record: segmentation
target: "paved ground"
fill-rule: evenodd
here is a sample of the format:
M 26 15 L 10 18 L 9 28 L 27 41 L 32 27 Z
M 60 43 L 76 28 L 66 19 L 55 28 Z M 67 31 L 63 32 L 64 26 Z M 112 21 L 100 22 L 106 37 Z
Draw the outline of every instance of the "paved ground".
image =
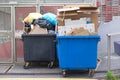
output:
M 87 79 L 81 78 L 83 79 L 70 78 L 1 78 L 0 80 L 49 80 L 47 79 L 54 80 L 97 80 L 95 79 Z
M 29 69 L 25 69 L 23 68 L 23 64 L 6 64 L 8 65 L 3 64 L 5 65 L 1 64 L 0 67 L 0 78 L 54 78 L 58 79 L 60 78 L 64 78 L 61 73 L 61 70 L 57 67 L 51 68 L 53 69 L 48 68 L 46 64 L 45 64 L 41 66 L 41 64 L 38 65 L 38 62 L 36 66 L 36 64 L 33 64 Z M 67 74 L 67 79 L 70 78 L 85 79 L 85 78 L 90 79 L 102 79 L 106 78 L 107 66 L 107 56 L 105 56 L 101 58 L 101 62 L 100 63 L 96 69 L 95 73 L 93 77 L 89 77 L 88 74 L 89 73 L 88 70 L 84 70 L 70 71 L 67 72 L 68 76 Z M 120 60 L 120 56 L 119 56 L 115 54 L 111 56 L 111 69 L 115 75 L 116 75 L 120 76 L 120 66 L 119 62 Z

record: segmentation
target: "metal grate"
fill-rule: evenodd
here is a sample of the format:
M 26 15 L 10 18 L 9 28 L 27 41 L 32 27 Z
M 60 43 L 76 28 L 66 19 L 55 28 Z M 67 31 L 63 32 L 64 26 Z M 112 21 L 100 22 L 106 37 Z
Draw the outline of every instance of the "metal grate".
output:
M 0 3 L 9 3 L 13 2 L 22 3 L 36 3 L 36 0 L 0 0 Z
M 0 8 L 0 30 L 11 30 L 11 9 L 9 8 L 3 7 L 5 8 L 1 7 Z
M 12 49 L 11 44 L 12 46 L 11 42 L 11 38 L 3 37 L 5 38 L 1 37 L 0 38 L 0 60 L 1 64 L 3 62 L 12 62 L 12 52 L 11 54 L 12 50 L 11 52 Z

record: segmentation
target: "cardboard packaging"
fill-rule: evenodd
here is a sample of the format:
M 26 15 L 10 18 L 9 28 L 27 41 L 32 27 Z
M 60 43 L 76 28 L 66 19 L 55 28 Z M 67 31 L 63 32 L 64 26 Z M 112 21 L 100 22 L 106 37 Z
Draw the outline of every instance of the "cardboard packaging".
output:
M 29 34 L 48 34 L 47 29 L 48 28 L 40 28 L 40 26 L 39 25 L 35 25 L 33 29 L 31 30 Z
M 86 30 L 83 28 L 76 28 L 72 29 L 69 33 L 66 33 L 66 36 L 70 36 L 83 35 L 89 35 L 90 34 L 88 30 Z
M 91 22 L 95 25 L 95 31 L 97 34 L 98 30 L 97 31 L 98 27 L 98 8 L 97 7 L 85 6 L 79 6 L 71 7 L 70 9 L 70 5 L 69 8 L 68 6 L 66 10 L 66 7 L 61 8 L 63 9 L 58 9 L 57 11 L 58 25 L 59 26 L 64 26 L 65 24 L 65 19 L 78 20 L 76 19 L 85 18 L 90 18 Z

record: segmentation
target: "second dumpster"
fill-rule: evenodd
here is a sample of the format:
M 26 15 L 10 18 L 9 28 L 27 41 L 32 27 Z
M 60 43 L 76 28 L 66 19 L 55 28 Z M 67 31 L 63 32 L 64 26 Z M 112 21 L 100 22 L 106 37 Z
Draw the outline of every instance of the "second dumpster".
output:
M 76 70 L 85 69 L 89 69 L 89 71 L 93 73 L 95 68 L 96 68 L 97 64 L 97 46 L 99 39 L 100 41 L 100 36 L 96 35 L 97 36 L 57 36 L 58 43 L 57 45 L 57 49 L 59 64 L 60 68 L 62 71 L 63 76 L 66 76 L 66 71 L 69 70 Z
M 45 61 L 49 62 L 48 66 L 49 68 L 53 67 L 53 64 L 55 60 L 56 52 L 56 45 L 55 41 L 56 39 L 56 35 L 54 34 L 23 34 L 22 37 L 24 45 L 24 59 L 25 63 L 24 68 L 29 68 L 31 62 L 40 61 Z

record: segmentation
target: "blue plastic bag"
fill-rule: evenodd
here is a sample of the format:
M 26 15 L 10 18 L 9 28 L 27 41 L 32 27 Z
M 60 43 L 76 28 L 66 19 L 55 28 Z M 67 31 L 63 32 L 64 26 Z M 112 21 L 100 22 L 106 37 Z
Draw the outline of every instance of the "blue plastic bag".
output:
M 47 13 L 42 15 L 42 19 L 45 19 L 49 22 L 54 25 L 57 25 L 57 21 L 58 22 L 55 14 L 51 13 Z

